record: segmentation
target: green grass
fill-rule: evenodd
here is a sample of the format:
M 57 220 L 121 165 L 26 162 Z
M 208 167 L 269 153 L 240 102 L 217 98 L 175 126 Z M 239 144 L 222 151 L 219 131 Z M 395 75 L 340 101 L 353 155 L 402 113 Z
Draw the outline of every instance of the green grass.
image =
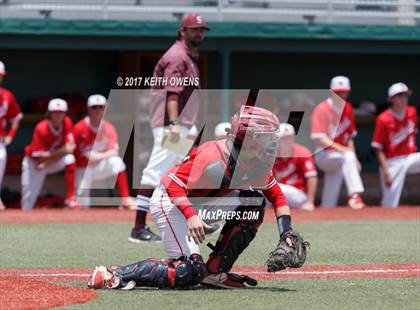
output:
M 142 289 L 129 292 L 117 291 L 101 291 L 99 300 L 70 308 L 97 309 L 168 309 L 170 303 L 184 309 L 216 309 L 225 307 L 231 309 L 361 309 L 420 309 L 420 279 L 323 279 L 317 280 L 297 279 L 285 280 L 261 281 L 256 288 L 232 291 L 215 290 L 165 291 L 150 289 Z M 125 264 L 150 257 L 165 257 L 162 244 L 132 244 L 127 241 L 130 224 L 86 224 L 10 225 L 0 225 L 0 268 L 47 267 L 92 267 L 99 264 Z M 307 262 L 308 266 L 322 264 L 335 265 L 381 263 L 420 262 L 420 221 L 387 221 L 385 222 L 329 222 L 300 224 L 294 227 L 312 244 Z M 265 261 L 268 253 L 276 245 L 278 238 L 277 226 L 273 224 L 264 224 L 254 241 L 238 260 L 237 265 L 262 265 Z M 203 256 L 207 257 L 209 249 L 203 245 Z M 215 236 L 208 240 L 215 243 Z M 81 282 L 73 285 L 83 286 Z
M 127 239 L 130 228 L 130 224 L 68 224 L 26 225 L 0 225 L 0 232 L 0 267 L 5 268 L 44 267 L 91 267 L 98 264 L 124 264 L 150 257 L 165 257 L 162 244 L 130 244 Z M 414 221 L 400 222 L 339 222 L 305 223 L 294 227 L 312 244 L 307 263 L 313 265 L 325 264 L 332 265 L 376 263 L 411 262 L 420 261 L 420 221 Z M 239 259 L 237 265 L 262 265 L 265 261 L 268 252 L 272 250 L 278 241 L 278 232 L 275 224 L 263 224 L 256 238 Z M 207 257 L 210 249 L 202 245 L 203 257 Z M 216 237 L 211 237 L 208 241 L 215 242 Z
M 171 290 L 139 289 L 127 292 L 119 291 L 101 291 L 99 299 L 87 304 L 69 307 L 68 309 L 110 309 L 114 308 L 121 309 L 183 309 L 188 310 L 207 309 L 211 310 L 218 309 L 277 309 L 302 309 L 306 310 L 315 309 L 419 309 L 420 303 L 419 296 L 420 279 L 329 279 L 327 280 L 281 280 L 260 282 L 257 287 L 243 290 L 209 290 L 175 291 Z

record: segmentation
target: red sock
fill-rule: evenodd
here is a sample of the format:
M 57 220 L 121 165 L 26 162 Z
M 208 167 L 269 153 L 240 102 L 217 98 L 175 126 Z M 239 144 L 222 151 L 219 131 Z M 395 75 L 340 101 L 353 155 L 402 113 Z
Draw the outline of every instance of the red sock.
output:
M 129 191 L 128 178 L 126 172 L 127 171 L 122 171 L 118 174 L 117 179 L 117 186 L 121 197 L 129 197 Z
M 73 198 L 75 195 L 75 174 L 76 166 L 73 162 L 73 164 L 67 165 L 65 168 L 65 177 L 66 183 L 67 189 L 66 187 L 67 193 L 67 199 Z

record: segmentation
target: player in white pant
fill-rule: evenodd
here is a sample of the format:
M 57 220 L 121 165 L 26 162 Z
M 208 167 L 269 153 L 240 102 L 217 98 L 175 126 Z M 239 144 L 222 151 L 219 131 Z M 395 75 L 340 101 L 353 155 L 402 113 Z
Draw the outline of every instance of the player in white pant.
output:
M 288 201 L 291 208 L 300 208 L 307 211 L 314 211 L 314 203 L 317 185 L 317 173 L 313 159 L 310 150 L 299 144 L 295 143 L 295 132 L 294 127 L 290 124 L 284 123 L 279 126 L 280 132 L 280 138 L 276 161 L 273 167 L 273 173 Z
M 312 115 L 312 123 L 311 138 L 316 146 L 315 157 L 315 161 L 318 167 L 324 171 L 324 184 L 322 196 L 321 207 L 335 207 L 337 204 L 342 181 L 344 179 L 348 195 L 348 205 L 354 209 L 360 209 L 364 207 L 364 203 L 360 195 L 364 190 L 363 184 L 360 175 L 361 165 L 356 156 L 354 143 L 353 139 L 357 134 L 352 106 L 346 101 L 351 90 L 349 78 L 342 76 L 336 76 L 331 80 L 330 89 L 336 94 L 320 103 L 315 109 Z
M 141 178 L 141 187 L 138 192 L 138 210 L 136 214 L 135 223 L 130 233 L 128 240 L 136 243 L 161 241 L 161 238 L 153 233 L 146 224 L 146 216 L 149 209 L 150 199 L 154 190 L 160 183 L 160 179 L 170 167 L 182 159 L 180 155 L 161 147 L 162 138 L 164 130 L 172 142 L 176 143 L 186 137 L 190 128 L 195 125 L 201 101 L 193 96 L 194 90 L 200 88 L 200 82 L 198 60 L 198 47 L 204 39 L 204 33 L 208 28 L 202 16 L 195 14 L 187 14 L 182 20 L 178 30 L 178 39 L 159 60 L 154 69 L 153 77 L 168 79 L 183 77 L 196 78 L 199 83 L 192 85 L 173 85 L 169 83 L 152 88 L 161 89 L 167 92 L 162 98 L 156 99 L 160 96 L 156 96 L 151 101 L 149 106 L 150 124 L 153 130 L 154 144 L 150 158 Z
M 408 105 L 408 98 L 411 94 L 411 91 L 403 82 L 392 84 L 388 90 L 388 97 L 391 107 L 379 115 L 376 122 L 372 145 L 375 150 L 380 166 L 380 179 L 383 196 L 380 204 L 384 207 L 398 207 L 405 180 L 406 174 L 420 174 L 420 154 L 417 150 L 416 142 L 417 124 L 417 112 L 415 108 Z
M 13 94 L 7 88 L 1 87 L 4 76 L 7 74 L 4 63 L 0 60 L 0 192 L 4 175 L 7 159 L 7 153 L 6 148 L 12 141 L 19 127 L 20 121 L 22 119 L 23 115 L 20 110 L 20 108 Z M 6 208 L 0 198 L 0 212 Z M 7 125 L 11 125 L 8 131 L 7 129 Z
M 117 133 L 114 126 L 108 121 L 103 118 L 104 113 L 107 101 L 104 96 L 96 94 L 89 96 L 87 103 L 88 116 L 80 121 L 74 126 L 73 133 L 76 145 L 75 153 L 77 170 L 76 172 L 77 188 L 77 195 L 80 199 L 81 204 L 86 207 L 91 205 L 90 192 L 92 182 L 105 179 L 112 176 L 116 176 L 116 183 L 121 197 L 120 204 L 120 208 L 134 209 L 135 205 L 129 194 L 129 187 L 125 164 L 118 154 L 119 149 Z
M 72 121 L 65 115 L 68 109 L 66 101 L 59 98 L 55 98 L 50 101 L 48 105 L 48 118 L 41 121 L 36 125 L 31 143 L 25 149 L 26 155 L 22 163 L 22 173 L 21 177 L 22 193 L 22 197 L 21 202 L 23 210 L 31 210 L 34 206 L 39 195 L 47 175 L 59 172 L 64 170 L 67 188 L 66 206 L 74 208 L 79 206 L 75 196 L 74 189 L 75 185 L 74 181 L 75 177 L 75 156 L 72 154 L 75 148 L 72 132 Z
M 183 161 L 170 169 L 161 181 L 161 187 L 155 190 L 151 200 L 150 210 L 154 221 L 160 230 L 165 248 L 169 258 L 177 258 L 183 256 L 200 255 L 199 243 L 203 242 L 205 238 L 204 228 L 207 226 L 197 210 L 203 204 L 197 203 L 198 199 L 204 200 L 211 210 L 226 212 L 232 211 L 239 212 L 240 217 L 228 218 L 216 245 L 211 247 L 212 251 L 206 264 L 207 274 L 202 283 L 213 286 L 226 288 L 245 287 L 243 282 L 228 281 L 231 268 L 238 257 L 254 238 L 263 219 L 264 211 L 263 197 L 272 204 L 277 217 L 280 235 L 290 230 L 290 210 L 286 199 L 273 175 L 271 168 L 276 158 L 279 136 L 277 117 L 267 110 L 244 105 L 239 112 L 232 118 L 230 131 L 227 139 L 209 141 L 193 149 Z M 245 215 L 250 213 L 258 215 L 252 219 L 245 219 Z M 248 140 L 244 135 L 250 135 Z

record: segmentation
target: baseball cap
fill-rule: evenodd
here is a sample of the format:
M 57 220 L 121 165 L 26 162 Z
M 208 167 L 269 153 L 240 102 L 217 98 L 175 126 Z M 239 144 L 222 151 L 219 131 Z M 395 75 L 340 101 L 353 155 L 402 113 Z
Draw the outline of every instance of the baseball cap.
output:
M 5 76 L 7 73 L 5 69 L 5 66 L 3 62 L 1 60 L 0 62 L 0 76 Z
M 333 91 L 338 91 L 336 92 L 343 91 L 350 91 L 351 89 L 350 81 L 348 77 L 344 76 L 335 76 L 335 77 L 331 79 L 330 85 L 330 89 Z
M 192 14 L 185 15 L 182 19 L 180 26 L 180 28 L 203 28 L 207 30 L 211 30 L 208 27 L 206 22 L 202 16 L 196 13 L 192 13 Z
M 102 95 L 98 94 L 94 94 L 94 95 L 89 96 L 87 101 L 87 105 L 88 107 L 97 106 L 105 106 L 107 101 L 106 98 Z
M 388 96 L 389 98 L 401 93 L 406 93 L 409 95 L 413 94 L 412 93 L 412 92 L 407 86 L 407 85 L 401 82 L 399 82 L 391 85 L 388 90 Z
M 50 100 L 48 104 L 48 110 L 49 112 L 58 111 L 65 112 L 68 110 L 68 106 L 66 101 L 60 98 L 55 98 L 51 100 Z
M 231 126 L 229 122 L 222 122 L 218 124 L 217 124 L 214 131 L 214 134 L 217 139 L 224 138 L 226 137 L 227 133 L 226 129 L 227 130 L 230 130 Z
M 279 126 L 279 133 L 280 137 L 283 137 L 295 135 L 295 131 L 294 126 L 288 123 L 281 123 Z

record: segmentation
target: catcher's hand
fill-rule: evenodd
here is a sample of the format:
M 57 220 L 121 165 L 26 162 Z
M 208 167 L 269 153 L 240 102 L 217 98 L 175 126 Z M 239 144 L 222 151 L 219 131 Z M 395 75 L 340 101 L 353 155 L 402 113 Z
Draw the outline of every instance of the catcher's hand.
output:
M 277 246 L 269 255 L 269 257 L 266 263 L 268 272 L 274 272 L 285 269 L 288 267 L 297 268 L 302 267 L 305 262 L 306 258 L 306 248 L 310 246 L 310 243 L 306 241 L 296 232 L 292 230 L 288 230 L 290 231 L 283 233 Z

